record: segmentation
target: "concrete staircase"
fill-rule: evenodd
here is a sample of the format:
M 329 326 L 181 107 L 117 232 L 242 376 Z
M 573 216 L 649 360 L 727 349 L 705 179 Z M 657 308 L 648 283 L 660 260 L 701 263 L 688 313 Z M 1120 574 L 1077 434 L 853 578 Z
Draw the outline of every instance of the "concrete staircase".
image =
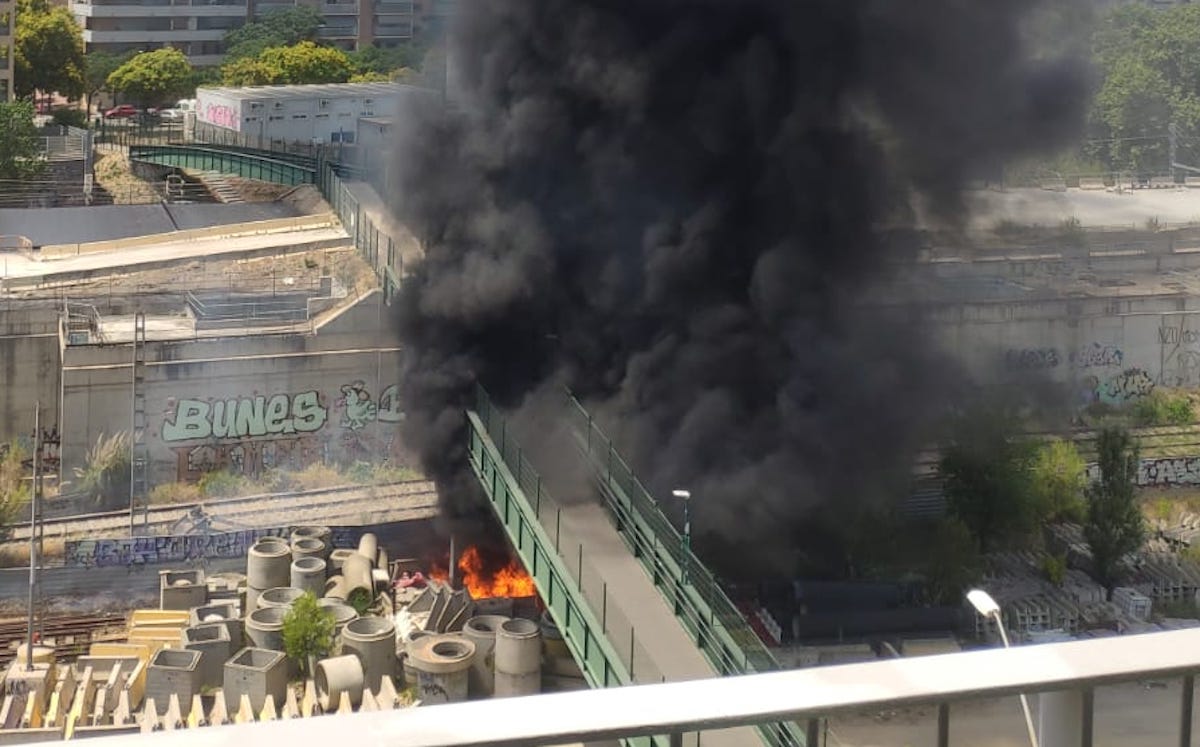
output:
M 245 202 L 240 191 L 232 184 L 229 176 L 215 171 L 202 171 L 200 172 L 191 172 L 219 202 L 228 204 Z

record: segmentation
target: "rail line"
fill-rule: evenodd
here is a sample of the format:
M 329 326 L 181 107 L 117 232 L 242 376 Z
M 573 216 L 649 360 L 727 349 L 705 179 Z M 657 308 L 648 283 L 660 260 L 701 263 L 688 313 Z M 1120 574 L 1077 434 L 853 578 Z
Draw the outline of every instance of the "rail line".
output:
M 103 615 L 79 615 L 50 617 L 42 621 L 36 628 L 41 631 L 42 645 L 54 647 L 57 661 L 71 659 L 86 654 L 91 644 L 99 639 L 110 640 L 124 640 L 124 631 L 127 619 L 125 614 L 107 614 Z M 0 666 L 6 667 L 17 657 L 17 646 L 24 642 L 27 636 L 27 622 L 23 620 L 0 621 Z
M 202 507 L 207 515 L 221 524 L 243 525 L 248 528 L 279 524 L 279 516 L 295 516 L 305 511 L 324 510 L 335 516 L 362 512 L 366 506 L 377 510 L 393 507 L 390 502 L 403 498 L 417 501 L 415 508 L 436 505 L 436 491 L 433 482 L 426 480 L 412 480 L 371 486 L 357 485 L 280 494 L 265 494 L 150 507 L 146 514 L 150 530 L 185 519 L 195 508 Z M 129 531 L 129 510 L 120 510 L 58 518 L 44 522 L 43 536 L 49 538 L 70 536 L 75 532 L 85 531 L 90 534 L 112 530 Z M 29 526 L 22 524 L 14 528 L 10 541 L 29 540 Z M 135 530 L 142 525 L 142 511 L 135 513 Z

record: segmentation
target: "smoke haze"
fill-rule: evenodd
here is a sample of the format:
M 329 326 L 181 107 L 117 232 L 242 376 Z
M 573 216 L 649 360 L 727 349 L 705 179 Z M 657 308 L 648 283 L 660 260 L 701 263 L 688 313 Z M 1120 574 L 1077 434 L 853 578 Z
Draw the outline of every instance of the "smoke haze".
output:
M 424 243 L 426 258 L 401 290 L 397 319 L 409 353 L 402 383 L 408 415 L 405 436 L 439 484 L 448 517 L 470 513 L 477 492 L 464 468 L 464 417 L 476 380 L 506 406 L 518 407 L 565 383 L 596 414 L 651 490 L 661 497 L 683 486 L 695 493 L 697 530 L 717 532 L 750 568 L 790 571 L 808 537 L 852 522 L 858 512 L 903 496 L 915 451 L 964 384 L 953 363 L 933 350 L 909 306 L 871 303 L 894 266 L 912 258 L 919 245 L 911 206 L 919 202 L 941 221 L 962 219 L 961 189 L 979 165 L 990 167 L 1035 145 L 1043 148 L 1079 131 L 1085 90 L 1082 70 L 1071 61 L 1033 60 L 1022 43 L 1021 24 L 1036 2 L 848 0 L 625 0 L 462 0 L 452 44 L 453 106 L 400 124 L 398 212 Z

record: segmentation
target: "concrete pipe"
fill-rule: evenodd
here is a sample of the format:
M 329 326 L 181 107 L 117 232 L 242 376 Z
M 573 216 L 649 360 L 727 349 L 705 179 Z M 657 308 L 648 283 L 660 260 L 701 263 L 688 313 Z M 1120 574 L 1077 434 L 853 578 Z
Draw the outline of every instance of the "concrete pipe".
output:
M 258 608 L 258 600 L 264 590 L 256 588 L 248 585 L 245 589 L 245 596 L 241 611 L 243 617 L 247 615 L 252 611 Z
M 291 533 L 290 539 L 293 543 L 300 539 L 314 539 L 319 540 L 325 544 L 324 559 L 328 560 L 332 549 L 332 533 L 330 528 L 325 526 L 300 526 L 294 528 Z
M 498 628 L 510 618 L 497 615 L 471 617 L 465 624 L 463 630 L 464 637 L 474 643 L 476 652 L 471 665 L 470 678 L 470 692 L 473 697 L 490 697 L 494 691 L 495 676 L 494 661 L 494 650 Z
M 55 660 L 55 649 L 51 647 L 40 646 L 35 644 L 32 651 L 32 661 L 36 664 L 53 664 Z M 17 648 L 16 661 L 23 665 L 26 660 L 28 648 L 27 643 L 20 643 Z
M 284 586 L 288 583 L 290 565 L 292 560 L 290 547 L 284 540 L 276 538 L 261 538 L 249 549 L 247 563 L 247 578 L 248 586 L 260 589 L 267 589 Z
M 284 586 L 264 590 L 258 598 L 258 609 L 273 607 L 289 609 L 298 598 L 303 595 L 303 590 L 299 588 Z
M 283 651 L 282 631 L 283 621 L 289 610 L 284 607 L 267 607 L 255 610 L 245 619 L 245 635 L 249 640 L 252 647 L 279 651 Z
M 329 598 L 325 598 L 318 600 L 318 606 L 327 610 L 333 615 L 335 624 L 335 635 L 340 635 L 345 626 L 350 622 L 358 618 L 358 613 L 354 608 L 338 600 Z
M 322 559 L 326 558 L 326 545 L 320 540 L 312 538 L 300 538 L 291 543 L 292 561 L 305 557 L 316 557 Z
M 384 678 L 394 678 L 396 673 L 396 632 L 394 624 L 390 619 L 379 617 L 363 617 L 348 622 L 343 630 L 341 639 L 343 653 L 358 655 L 363 665 L 365 686 L 375 693 L 379 692 Z
M 319 599 L 325 594 L 326 570 L 326 561 L 319 557 L 302 557 L 293 561 L 290 574 L 292 587 L 311 593 Z
M 330 573 L 341 573 L 345 559 L 350 556 L 356 553 L 356 550 L 341 548 L 332 550 L 329 557 L 330 569 Z
M 427 705 L 463 701 L 467 699 L 470 664 L 476 652 L 473 642 L 459 636 L 428 635 L 412 643 L 406 661 L 406 674 L 409 684 L 416 684 L 420 700 Z
M 364 686 L 364 675 L 361 663 L 358 657 L 353 654 L 320 660 L 316 665 L 315 686 L 319 702 L 323 711 L 327 713 L 337 709 L 340 702 L 342 693 L 348 693 L 352 707 L 357 708 L 361 703 Z
M 327 579 L 324 585 L 324 598 L 345 601 L 349 593 L 349 589 L 343 576 L 341 575 L 336 575 Z
M 541 688 L 541 645 L 539 625 L 531 620 L 516 618 L 502 623 L 498 628 L 494 654 L 495 676 L 495 696 L 502 697 L 537 694 Z
M 381 570 L 386 573 L 390 573 L 389 562 L 389 557 L 385 548 L 380 547 L 377 552 L 375 564 L 376 569 Z
M 376 561 L 378 554 L 378 542 L 375 534 L 369 532 L 363 534 L 358 545 L 358 553 L 369 560 L 372 564 Z
M 364 589 L 374 597 L 374 582 L 372 576 L 372 563 L 368 558 L 358 553 L 354 553 L 345 558 L 342 568 L 342 575 L 345 580 L 347 595 L 358 588 Z

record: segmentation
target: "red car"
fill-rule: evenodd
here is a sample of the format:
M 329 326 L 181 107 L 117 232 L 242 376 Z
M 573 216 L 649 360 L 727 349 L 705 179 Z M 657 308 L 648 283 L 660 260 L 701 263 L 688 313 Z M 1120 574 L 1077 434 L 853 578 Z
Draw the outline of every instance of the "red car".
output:
M 128 104 L 123 104 L 108 110 L 103 114 L 107 118 L 130 118 L 139 115 L 139 110 L 135 107 Z

